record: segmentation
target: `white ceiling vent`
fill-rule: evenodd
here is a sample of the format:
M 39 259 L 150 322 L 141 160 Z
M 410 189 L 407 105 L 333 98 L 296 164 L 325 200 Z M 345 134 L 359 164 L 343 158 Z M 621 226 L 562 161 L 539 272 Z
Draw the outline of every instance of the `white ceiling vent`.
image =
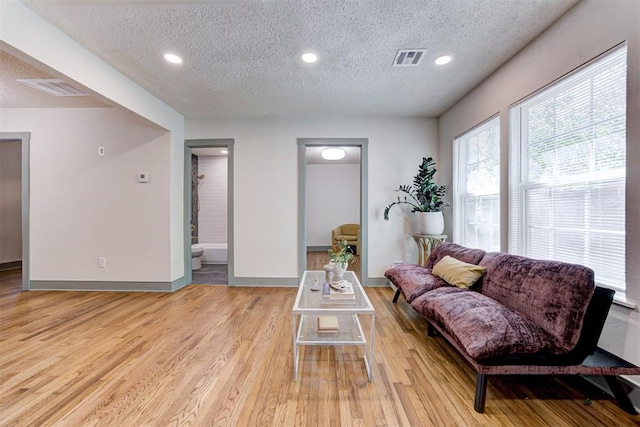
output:
M 77 89 L 58 79 L 17 79 L 17 81 L 26 85 L 42 91 L 54 96 L 66 97 L 75 96 L 87 96 L 89 95 Z
M 418 66 L 421 62 L 427 49 L 402 49 L 398 51 L 394 61 L 393 66 L 397 67 L 404 66 Z

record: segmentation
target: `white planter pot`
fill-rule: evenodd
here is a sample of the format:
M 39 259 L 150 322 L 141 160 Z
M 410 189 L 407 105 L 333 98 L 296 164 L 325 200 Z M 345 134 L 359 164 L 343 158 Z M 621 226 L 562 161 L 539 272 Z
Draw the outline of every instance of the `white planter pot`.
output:
M 348 264 L 348 263 L 341 264 L 337 263 L 332 263 L 333 267 L 333 273 L 334 277 L 338 278 L 342 278 L 347 268 Z
M 443 212 L 417 212 L 417 218 L 418 232 L 424 234 L 441 235 L 444 231 L 444 219 Z

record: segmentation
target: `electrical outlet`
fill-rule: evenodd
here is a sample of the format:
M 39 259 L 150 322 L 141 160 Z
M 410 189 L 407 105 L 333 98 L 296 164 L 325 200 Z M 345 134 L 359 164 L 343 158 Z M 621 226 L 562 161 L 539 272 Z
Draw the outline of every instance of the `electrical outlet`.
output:
M 105 147 L 99 147 L 98 150 L 98 155 L 100 156 L 104 156 L 105 154 Z
M 101 268 L 106 268 L 106 258 L 104 257 L 98 257 L 98 267 Z

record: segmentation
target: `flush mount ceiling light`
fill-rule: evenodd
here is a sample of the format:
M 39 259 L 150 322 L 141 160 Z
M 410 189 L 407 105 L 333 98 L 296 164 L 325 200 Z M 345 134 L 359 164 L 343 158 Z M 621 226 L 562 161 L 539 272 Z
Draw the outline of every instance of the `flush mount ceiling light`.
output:
M 171 53 L 165 53 L 163 56 L 165 60 L 171 63 L 176 64 L 180 64 L 183 62 L 182 58 L 175 54 Z
M 323 159 L 328 160 L 339 160 L 345 157 L 345 153 L 344 149 L 340 148 L 327 148 L 322 151 L 321 155 Z
M 318 56 L 314 53 L 310 52 L 306 52 L 301 55 L 301 57 L 302 61 L 309 64 L 312 64 L 318 61 Z
M 448 63 L 451 62 L 452 58 L 451 56 L 446 55 L 440 57 L 435 60 L 435 64 L 439 65 L 443 65 Z

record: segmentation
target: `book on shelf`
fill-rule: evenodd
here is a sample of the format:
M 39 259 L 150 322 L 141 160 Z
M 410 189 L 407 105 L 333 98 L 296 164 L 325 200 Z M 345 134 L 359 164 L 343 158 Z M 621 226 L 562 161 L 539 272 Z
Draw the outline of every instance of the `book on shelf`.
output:
M 339 324 L 338 325 L 338 320 L 336 316 L 318 316 L 317 323 L 317 333 L 337 333 Z
M 352 284 L 348 282 L 344 281 L 338 285 L 334 285 L 335 282 L 329 283 L 323 283 L 323 287 L 322 298 L 330 300 L 346 300 L 355 301 L 355 293 Z

